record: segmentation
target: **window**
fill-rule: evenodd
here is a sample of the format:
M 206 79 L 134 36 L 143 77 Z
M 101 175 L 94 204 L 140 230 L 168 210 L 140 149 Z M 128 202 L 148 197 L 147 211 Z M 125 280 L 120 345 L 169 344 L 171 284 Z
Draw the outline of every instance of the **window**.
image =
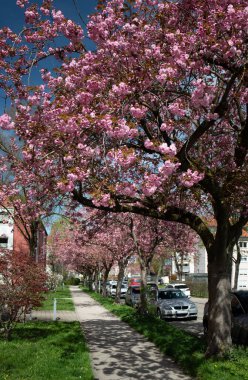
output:
M 3 248 L 7 248 L 8 244 L 8 238 L 6 237 L 0 237 L 0 247 Z
M 241 262 L 247 262 L 248 261 L 248 257 L 246 256 L 241 256 Z
M 0 223 L 3 223 L 7 221 L 8 220 L 8 216 L 6 212 L 2 211 L 0 211 Z
M 247 248 L 247 242 L 239 242 L 239 246 L 242 248 Z

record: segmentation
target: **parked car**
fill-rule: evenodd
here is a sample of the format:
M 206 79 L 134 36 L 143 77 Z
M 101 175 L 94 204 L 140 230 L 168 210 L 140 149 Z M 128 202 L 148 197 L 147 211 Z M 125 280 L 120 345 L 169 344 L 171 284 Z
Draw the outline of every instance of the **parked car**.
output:
M 133 307 L 137 307 L 140 301 L 140 286 L 129 286 L 126 293 L 125 298 L 125 304 Z
M 140 286 L 141 281 L 140 277 L 132 277 L 134 278 L 130 278 L 128 284 L 130 286 Z
M 157 314 L 160 319 L 189 319 L 196 320 L 198 312 L 196 305 L 186 296 L 184 292 L 179 289 L 171 288 L 165 288 L 163 289 L 159 289 L 157 295 L 156 305 L 157 309 Z
M 231 304 L 232 322 L 232 326 L 231 333 L 233 342 L 239 344 L 248 345 L 248 291 L 242 290 L 233 290 L 231 293 Z M 203 324 L 204 334 L 207 335 L 208 331 L 208 302 L 204 306 Z
M 185 293 L 187 297 L 190 297 L 191 295 L 190 289 L 188 287 L 185 283 L 171 283 L 167 285 L 166 288 L 172 288 L 181 290 Z
M 110 296 L 115 297 L 117 289 L 117 283 L 115 284 L 109 285 L 107 289 L 107 295 Z M 122 284 L 121 289 L 121 293 L 120 297 L 122 298 L 126 298 L 125 297 L 127 290 L 127 286 L 124 284 Z

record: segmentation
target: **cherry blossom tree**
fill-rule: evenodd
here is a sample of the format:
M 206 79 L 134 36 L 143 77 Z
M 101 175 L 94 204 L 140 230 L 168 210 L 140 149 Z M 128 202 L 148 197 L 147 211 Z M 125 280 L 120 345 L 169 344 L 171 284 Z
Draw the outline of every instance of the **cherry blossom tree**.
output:
M 195 232 L 185 225 L 168 222 L 166 223 L 167 229 L 167 236 L 163 244 L 167 252 L 167 256 L 174 260 L 177 272 L 178 277 L 180 281 L 182 281 L 184 260 L 192 260 L 196 259 L 196 256 L 198 252 L 198 246 L 199 240 Z
M 22 235 L 27 243 L 31 256 L 35 257 L 37 242 L 37 235 L 39 228 L 44 221 L 48 217 L 53 213 L 55 208 L 61 203 L 61 197 L 56 198 L 52 198 L 47 190 L 40 186 L 34 179 L 32 173 L 25 172 L 25 161 L 22 156 L 22 143 L 18 140 L 17 136 L 10 136 L 0 133 L 0 165 L 3 169 L 0 178 L 0 206 L 7 216 L 6 220 L 11 219 L 14 225 Z
M 15 129 L 24 142 L 23 153 L 26 164 L 21 173 L 32 173 L 32 180 L 40 183 L 53 194 L 72 194 L 74 201 L 82 205 L 113 212 L 130 212 L 163 220 L 182 223 L 193 229 L 201 238 L 208 253 L 209 287 L 209 337 L 207 355 L 222 355 L 231 345 L 230 282 L 231 260 L 234 245 L 248 219 L 247 178 L 248 125 L 247 120 L 247 22 L 248 8 L 243 0 L 204 1 L 200 0 L 167 1 L 157 0 L 100 0 L 98 10 L 88 23 L 88 35 L 96 45 L 96 51 L 86 52 L 82 41 L 83 33 L 81 28 L 52 7 L 51 1 L 44 1 L 41 7 L 26 0 L 18 0 L 19 5 L 24 7 L 27 26 L 18 37 L 8 27 L 1 30 L 1 87 L 8 97 L 12 98 L 16 109 L 15 121 L 5 114 L 0 117 L 0 124 L 3 129 Z M 60 61 L 56 72 L 41 69 L 42 85 L 30 87 L 25 78 L 33 67 L 52 54 Z M 206 208 L 216 221 L 217 226 L 215 234 L 205 221 Z M 50 46 L 62 34 L 69 42 L 62 48 Z M 235 214 L 235 223 L 231 217 Z

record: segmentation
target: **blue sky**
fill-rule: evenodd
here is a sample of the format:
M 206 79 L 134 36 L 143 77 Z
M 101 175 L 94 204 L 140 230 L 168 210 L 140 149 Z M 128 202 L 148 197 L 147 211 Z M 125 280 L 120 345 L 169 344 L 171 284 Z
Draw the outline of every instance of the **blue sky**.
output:
M 95 12 L 95 8 L 97 4 L 97 0 L 54 0 L 54 5 L 56 9 L 60 9 L 66 17 L 73 20 L 82 25 L 81 17 L 87 24 L 88 15 Z M 1 9 L 0 16 L 0 28 L 7 26 L 15 32 L 17 33 L 21 31 L 24 25 L 24 9 L 16 6 L 16 0 L 0 0 Z M 31 84 L 36 84 L 40 83 L 39 76 L 36 70 L 37 69 L 33 69 L 30 78 Z M 83 42 L 88 50 L 94 49 L 94 45 L 88 38 Z M 44 64 L 49 70 L 53 66 L 53 62 L 51 59 L 41 63 L 44 68 Z M 4 103 L 0 92 L 0 113 L 4 112 Z M 30 0 L 30 4 L 35 3 L 42 4 L 42 0 Z M 7 101 L 7 109 L 9 105 Z M 78 11 L 81 15 L 79 17 Z
M 23 9 L 16 6 L 16 0 L 1 0 L 0 3 L 1 7 L 0 18 L 0 28 L 4 26 L 8 26 L 16 32 L 24 25 L 24 20 Z M 76 21 L 80 23 L 80 19 L 75 8 L 73 0 L 54 0 L 54 4 L 56 8 L 62 10 L 65 16 Z M 75 0 L 75 4 L 76 3 L 82 17 L 87 22 L 87 15 L 94 12 L 95 7 L 97 3 L 97 0 Z M 37 1 L 30 0 L 30 3 L 37 3 Z M 37 0 L 40 5 L 42 2 L 41 0 Z

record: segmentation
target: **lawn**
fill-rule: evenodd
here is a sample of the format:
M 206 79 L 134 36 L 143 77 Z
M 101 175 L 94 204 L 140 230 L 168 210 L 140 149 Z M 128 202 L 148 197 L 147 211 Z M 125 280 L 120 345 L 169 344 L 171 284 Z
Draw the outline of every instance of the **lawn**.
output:
M 40 310 L 53 310 L 54 298 L 58 299 L 57 300 L 57 310 L 60 311 L 64 310 L 67 311 L 73 311 L 75 310 L 70 291 L 68 286 L 63 286 L 65 287 L 60 287 L 55 291 L 49 291 L 49 292 L 45 294 L 45 301 L 44 301 L 42 306 L 37 309 Z M 69 299 L 62 299 L 64 298 L 71 298 Z
M 72 380 L 76 379 L 89 380 L 94 379 L 91 368 L 88 350 L 78 322 L 69 323 L 55 322 L 31 322 L 18 325 L 13 332 L 12 340 L 7 342 L 0 339 L 0 380 L 7 380 Z
M 248 349 L 243 347 L 234 347 L 226 358 L 222 360 L 206 360 L 204 354 L 206 346 L 204 341 L 183 331 L 178 329 L 170 324 L 151 316 L 147 317 L 141 316 L 132 308 L 128 306 L 115 304 L 113 299 L 105 298 L 94 292 L 87 291 L 84 287 L 84 290 L 107 309 L 116 315 L 150 340 L 160 349 L 160 351 L 173 358 L 184 370 L 187 373 L 199 380 L 248 380 Z

